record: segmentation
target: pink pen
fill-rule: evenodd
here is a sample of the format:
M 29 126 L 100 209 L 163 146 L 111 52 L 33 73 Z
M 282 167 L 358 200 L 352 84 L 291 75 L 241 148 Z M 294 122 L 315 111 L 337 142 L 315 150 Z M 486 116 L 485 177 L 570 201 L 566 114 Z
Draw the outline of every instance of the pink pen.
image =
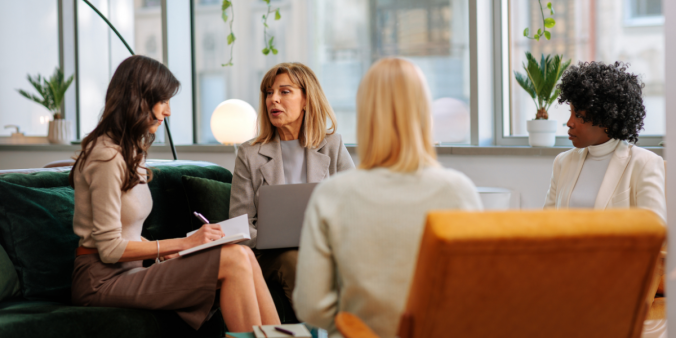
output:
M 197 212 L 194 212 L 194 215 L 201 221 L 205 224 L 209 224 L 209 221 L 201 214 Z

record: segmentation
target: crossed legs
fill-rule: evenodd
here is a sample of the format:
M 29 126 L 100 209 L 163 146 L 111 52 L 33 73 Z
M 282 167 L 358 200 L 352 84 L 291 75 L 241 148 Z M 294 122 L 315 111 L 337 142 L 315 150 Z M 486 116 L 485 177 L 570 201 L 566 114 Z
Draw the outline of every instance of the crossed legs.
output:
M 238 245 L 224 245 L 221 249 L 221 256 L 218 277 L 220 288 L 220 305 L 224 320 L 229 330 L 233 332 L 246 332 L 251 331 L 253 325 L 270 325 L 281 324 L 273 301 L 262 275 L 260 267 L 253 253 L 249 247 Z

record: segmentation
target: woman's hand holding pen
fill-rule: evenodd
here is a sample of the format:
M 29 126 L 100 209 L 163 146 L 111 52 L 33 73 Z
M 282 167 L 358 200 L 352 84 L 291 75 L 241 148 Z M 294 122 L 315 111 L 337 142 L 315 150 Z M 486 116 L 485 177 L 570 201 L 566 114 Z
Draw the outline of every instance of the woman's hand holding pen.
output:
M 204 224 L 199 230 L 190 236 L 185 238 L 186 244 L 186 249 L 190 248 L 216 240 L 224 237 L 224 233 L 223 233 L 219 224 Z

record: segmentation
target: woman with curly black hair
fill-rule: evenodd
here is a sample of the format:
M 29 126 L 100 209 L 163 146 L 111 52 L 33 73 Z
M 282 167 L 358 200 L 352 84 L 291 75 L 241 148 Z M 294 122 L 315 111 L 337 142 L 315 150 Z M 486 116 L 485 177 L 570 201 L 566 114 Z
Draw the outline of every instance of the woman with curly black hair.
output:
M 567 123 L 569 137 L 575 148 L 558 155 L 554 161 L 552 177 L 544 208 L 591 208 L 598 209 L 640 207 L 651 210 L 666 221 L 665 170 L 663 159 L 654 153 L 636 146 L 646 113 L 642 98 L 643 85 L 635 74 L 627 72 L 627 65 L 623 63 L 605 64 L 598 62 L 581 63 L 577 66 L 572 66 L 564 74 L 558 88 L 561 93 L 558 104 L 569 103 L 571 115 Z

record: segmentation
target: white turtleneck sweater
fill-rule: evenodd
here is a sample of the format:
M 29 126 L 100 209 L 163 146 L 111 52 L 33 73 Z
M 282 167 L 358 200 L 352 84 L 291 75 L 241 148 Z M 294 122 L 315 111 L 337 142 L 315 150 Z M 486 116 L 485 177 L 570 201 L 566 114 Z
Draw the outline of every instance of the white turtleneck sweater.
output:
M 569 208 L 594 208 L 596 199 L 613 154 L 617 146 L 621 141 L 616 139 L 612 139 L 604 143 L 588 147 L 588 153 L 583 164 L 580 174 L 571 194 L 569 204 Z

